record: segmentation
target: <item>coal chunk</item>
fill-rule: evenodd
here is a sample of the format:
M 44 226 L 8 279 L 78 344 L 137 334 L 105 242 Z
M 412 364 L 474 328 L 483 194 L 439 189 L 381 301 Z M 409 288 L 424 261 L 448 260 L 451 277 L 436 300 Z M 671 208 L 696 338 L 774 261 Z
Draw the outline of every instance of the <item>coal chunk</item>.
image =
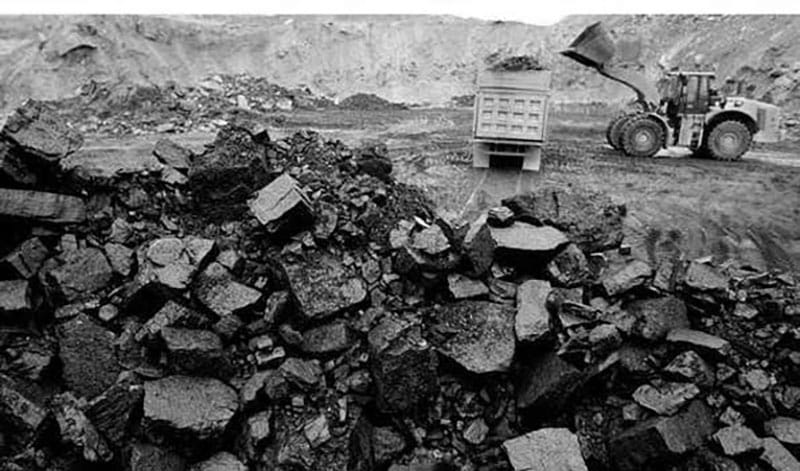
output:
M 526 223 L 518 222 L 508 227 L 495 227 L 489 226 L 490 233 L 496 248 L 507 251 L 538 254 L 552 252 L 569 242 L 566 236 L 562 232 L 555 228 L 548 226 L 536 226 Z
M 348 471 L 368 471 L 384 468 L 406 448 L 406 442 L 403 436 L 389 426 L 376 426 L 364 415 L 359 417 L 350 435 L 348 447 L 349 451 Z
M 173 140 L 162 138 L 157 141 L 153 150 L 153 154 L 161 161 L 167 165 L 179 170 L 186 170 L 189 168 L 193 155 L 191 151 L 177 144 Z
M 723 293 L 728 289 L 728 279 L 723 276 L 712 267 L 706 264 L 695 262 L 691 262 L 688 267 L 684 276 L 684 282 L 687 287 L 700 291 Z
M 114 345 L 116 340 L 114 333 L 96 324 L 91 318 L 84 314 L 80 314 L 58 327 L 59 343 L 59 357 L 62 363 L 64 380 L 68 387 L 80 396 L 92 398 L 102 393 L 115 383 L 121 370 L 116 358 Z
M 285 360 L 279 368 L 280 373 L 291 383 L 305 390 L 313 390 L 322 385 L 324 380 L 322 370 L 318 361 L 312 360 L 308 361 L 293 357 Z
M 687 345 L 719 356 L 726 356 L 731 352 L 732 348 L 728 341 L 719 337 L 700 331 L 687 328 L 674 328 L 667 333 L 666 340 L 670 342 Z
M 236 281 L 224 266 L 214 262 L 198 275 L 192 290 L 196 298 L 211 311 L 221 317 L 234 315 L 253 308 L 262 298 L 261 292 Z
M 688 350 L 676 356 L 664 369 L 665 373 L 670 374 L 678 378 L 698 384 L 701 387 L 709 387 L 713 386 L 716 376 L 713 369 L 702 357 L 692 350 Z
M 121 448 L 129 437 L 135 420 L 140 412 L 144 391 L 141 385 L 130 379 L 122 379 L 101 394 L 93 399 L 85 410 L 85 414 L 102 435 L 114 446 Z
M 203 461 L 195 464 L 188 471 L 247 471 L 248 469 L 236 456 L 228 452 L 222 451 Z
M 769 466 L 775 471 L 793 471 L 800 468 L 800 461 L 796 458 L 777 440 L 773 438 L 767 438 L 763 440 L 763 446 L 764 450 L 760 457 L 761 461 Z
M 538 356 L 527 363 L 523 363 L 519 374 L 520 382 L 517 392 L 517 404 L 520 409 L 530 408 L 531 410 L 543 412 L 548 411 L 556 412 L 564 406 L 571 396 L 587 379 L 587 374 L 577 367 L 561 358 L 553 352 L 547 352 Z
M 621 267 L 606 274 L 602 277 L 601 282 L 607 296 L 617 296 L 645 283 L 648 278 L 652 276 L 653 272 L 652 267 L 646 262 L 639 260 L 634 260 Z
M 697 396 L 700 392 L 698 387 L 691 383 L 664 382 L 655 385 L 647 384 L 641 386 L 634 391 L 633 396 L 634 400 L 642 406 L 655 412 L 660 415 L 673 415 L 685 404 Z
M 45 409 L 35 402 L 8 376 L 0 374 L 0 429 L 9 434 L 6 436 L 7 444 L 22 447 L 28 444 L 35 435 L 45 420 L 47 413 Z
M 225 377 L 231 370 L 224 352 L 222 340 L 216 333 L 206 330 L 166 327 L 160 331 L 167 354 L 168 361 L 178 372 L 201 375 L 220 377 Z
M 264 451 L 272 435 L 272 428 L 271 424 L 272 418 L 272 411 L 266 410 L 255 414 L 247 418 L 242 427 L 242 431 L 238 439 L 238 447 L 250 462 L 259 458 Z
M 49 162 L 56 162 L 60 159 L 79 149 L 83 144 L 83 137 L 52 110 L 42 102 L 34 100 L 28 100 L 11 115 L 0 133 L 0 137 L 12 143 L 21 151 Z
M 107 443 L 81 409 L 78 400 L 70 393 L 64 393 L 53 397 L 50 402 L 50 407 L 59 431 L 62 442 L 77 450 L 86 461 L 92 463 L 109 462 L 113 457 L 113 452 Z
M 297 300 L 301 315 L 308 320 L 317 320 L 331 316 L 355 307 L 364 301 L 367 296 L 367 291 L 363 281 L 360 277 L 349 275 L 340 261 L 328 256 L 314 258 L 306 262 L 288 266 L 286 270 L 291 288 Z
M 191 163 L 188 175 L 190 188 L 198 210 L 207 217 L 213 220 L 233 220 L 245 216 L 247 209 L 247 200 L 255 190 L 269 182 L 271 178 L 265 167 L 266 148 L 245 128 L 234 125 L 227 125 L 219 131 L 211 147 L 204 153 L 195 157 Z
M 191 237 L 183 239 L 172 237 L 155 239 L 137 251 L 137 259 L 139 263 L 139 270 L 134 281 L 137 288 L 143 289 L 149 286 L 161 286 L 176 290 L 184 290 L 189 286 L 196 274 L 204 265 L 214 251 L 215 245 L 213 240 Z
M 303 333 L 303 337 L 302 348 L 304 352 L 315 354 L 322 354 L 339 352 L 348 349 L 352 342 L 352 337 L 349 329 L 346 323 L 342 322 L 336 322 L 329 324 L 311 329 Z
M 95 248 L 86 248 L 70 252 L 64 264 L 48 272 L 47 278 L 63 298 L 69 302 L 75 301 L 88 296 L 106 287 L 112 279 L 113 271 L 103 252 Z
M 35 164 L 29 161 L 17 153 L 12 151 L 13 146 L 9 143 L 0 141 L 0 182 L 15 187 L 34 187 L 40 179 Z
M 455 361 L 467 370 L 474 373 L 504 372 L 510 368 L 515 350 L 514 319 L 514 310 L 508 306 L 484 301 L 461 301 L 445 305 L 436 310 L 435 317 L 438 323 L 435 329 L 447 332 L 445 340 L 432 339 L 438 351 Z
M 421 326 L 393 316 L 386 316 L 369 333 L 368 337 L 370 352 L 370 369 L 375 383 L 377 404 L 380 409 L 388 413 L 408 412 L 428 401 L 438 388 L 437 356 L 431 345 L 421 336 Z
M 124 471 L 185 471 L 187 466 L 186 461 L 181 455 L 164 448 L 149 444 L 136 442 L 126 449 L 124 467 Z
M 502 201 L 503 205 L 511 208 L 518 220 L 540 225 L 544 224 L 552 226 L 560 230 L 585 253 L 600 252 L 618 247 L 624 238 L 623 222 L 626 211 L 624 205 L 615 205 L 606 194 L 578 188 L 545 186 L 527 194 L 520 194 Z
M 534 70 L 536 71 L 547 70 L 536 57 L 528 55 L 506 57 L 497 61 L 495 55 L 490 55 L 487 59 L 491 64 L 488 70 L 495 71 L 527 71 Z
M 488 295 L 489 289 L 482 281 L 466 277 L 460 274 L 454 273 L 447 276 L 448 289 L 453 298 L 457 300 L 481 297 Z
M 164 443 L 181 450 L 184 455 L 191 456 L 199 452 L 206 453 L 216 447 L 238 408 L 238 398 L 235 390 L 216 379 L 200 377 L 170 376 L 158 380 L 145 382 L 144 387 L 145 392 L 143 409 L 142 426 L 144 432 L 150 440 L 157 444 Z
M 289 174 L 284 174 L 274 180 L 256 193 L 255 197 L 248 202 L 251 213 L 255 216 L 258 221 L 272 232 L 278 232 L 284 229 L 293 233 L 313 220 L 313 212 L 310 200 L 297 182 Z
M 71 224 L 84 222 L 86 218 L 86 207 L 84 201 L 80 197 L 61 194 L 29 190 L 0 188 L 0 216 L 32 220 L 32 221 L 56 224 Z
M 489 226 L 486 222 L 486 218 L 482 217 L 471 224 L 467 233 L 464 239 L 463 246 L 466 257 L 471 266 L 471 270 L 470 274 L 477 277 L 481 277 L 488 272 L 494 260 L 494 252 L 496 245 Z
M 713 435 L 713 439 L 717 442 L 725 455 L 732 456 L 761 451 L 762 447 L 762 440 L 756 436 L 752 430 L 742 425 L 732 425 L 719 430 Z
M 546 337 L 550 332 L 550 315 L 547 306 L 548 297 L 551 292 L 550 282 L 539 280 L 530 280 L 521 284 L 517 291 L 517 310 L 515 320 L 515 331 L 517 339 L 521 342 L 536 342 Z
M 648 340 L 663 340 L 669 332 L 676 329 L 688 328 L 690 325 L 685 305 L 683 301 L 675 297 L 670 296 L 666 297 L 635 300 L 624 307 L 635 318 L 632 334 Z
M 774 437 L 779 441 L 785 444 L 795 447 L 800 446 L 800 419 L 796 419 L 791 417 L 776 417 L 766 422 L 764 425 L 765 432 Z
M 149 318 L 135 334 L 135 339 L 138 343 L 147 340 L 154 340 L 163 329 L 170 326 L 192 328 L 203 328 L 211 325 L 211 319 L 204 315 L 190 308 L 169 299 L 150 319 Z
M 564 428 L 545 428 L 530 432 L 522 436 L 503 442 L 503 447 L 515 471 L 549 470 L 578 471 L 589 471 L 581 453 L 581 449 L 576 435 Z
M 611 439 L 609 447 L 614 462 L 620 471 L 635 471 L 659 461 L 669 460 L 677 456 L 696 449 L 702 446 L 707 438 L 715 431 L 713 415 L 708 407 L 700 401 L 693 401 L 682 412 L 670 417 L 659 417 L 644 421 L 632 427 Z
M 31 299 L 29 282 L 26 280 L 9 280 L 7 281 L 0 281 L 0 314 L 8 314 L 6 315 L 28 312 L 33 309 L 33 304 Z
M 4 257 L 2 261 L 2 267 L 12 274 L 11 278 L 20 278 L 29 279 L 35 276 L 48 256 L 49 251 L 39 238 L 35 237 L 23 242 Z
M 573 244 L 569 244 L 552 259 L 547 265 L 546 270 L 549 278 L 554 284 L 564 287 L 573 287 L 581 285 L 585 283 L 592 275 L 587 258 L 577 245 Z

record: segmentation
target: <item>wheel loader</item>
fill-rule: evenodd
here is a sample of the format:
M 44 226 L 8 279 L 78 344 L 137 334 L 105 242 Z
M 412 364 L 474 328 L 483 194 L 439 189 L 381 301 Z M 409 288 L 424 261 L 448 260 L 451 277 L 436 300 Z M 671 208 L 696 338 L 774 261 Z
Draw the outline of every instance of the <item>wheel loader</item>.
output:
M 779 107 L 744 97 L 725 97 L 713 88 L 714 72 L 704 71 L 670 71 L 659 83 L 660 92 L 640 75 L 625 68 L 612 65 L 611 61 L 615 54 L 615 45 L 600 22 L 588 26 L 561 54 L 595 70 L 602 75 L 632 89 L 636 94 L 637 110 L 620 115 L 611 121 L 606 132 L 608 143 L 614 148 L 634 157 L 653 157 L 660 149 L 672 146 L 687 147 L 699 155 L 722 160 L 738 160 L 746 153 L 754 140 L 761 142 L 775 142 L 780 139 L 779 124 Z

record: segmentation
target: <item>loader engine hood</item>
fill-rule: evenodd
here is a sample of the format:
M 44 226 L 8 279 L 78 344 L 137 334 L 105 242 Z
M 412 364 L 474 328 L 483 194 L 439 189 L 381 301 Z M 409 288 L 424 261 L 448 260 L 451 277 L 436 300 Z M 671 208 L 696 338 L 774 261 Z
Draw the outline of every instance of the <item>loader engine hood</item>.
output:
M 778 106 L 745 97 L 733 96 L 735 97 L 726 97 L 723 108 L 707 116 L 707 120 L 711 120 L 717 115 L 724 113 L 728 113 L 735 112 L 747 117 L 751 122 L 754 128 L 754 141 L 759 142 L 776 142 L 781 140 L 780 123 L 780 109 Z

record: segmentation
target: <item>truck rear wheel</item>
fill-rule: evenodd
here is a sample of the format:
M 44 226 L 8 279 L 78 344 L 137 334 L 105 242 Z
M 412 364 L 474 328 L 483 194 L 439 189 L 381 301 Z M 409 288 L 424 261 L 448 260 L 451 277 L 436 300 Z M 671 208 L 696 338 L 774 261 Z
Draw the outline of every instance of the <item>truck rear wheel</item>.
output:
M 621 146 L 621 131 L 622 127 L 629 118 L 634 115 L 629 114 L 622 114 L 611 120 L 606 130 L 606 137 L 609 145 L 616 150 L 620 150 Z
M 734 120 L 727 120 L 714 125 L 708 134 L 703 147 L 707 154 L 715 159 L 728 161 L 740 159 L 744 153 L 748 151 L 752 141 L 752 134 L 746 125 L 740 121 Z
M 645 115 L 638 115 L 626 120 L 622 126 L 620 139 L 622 150 L 628 155 L 634 157 L 653 157 L 664 145 L 666 137 L 662 125 L 654 119 Z

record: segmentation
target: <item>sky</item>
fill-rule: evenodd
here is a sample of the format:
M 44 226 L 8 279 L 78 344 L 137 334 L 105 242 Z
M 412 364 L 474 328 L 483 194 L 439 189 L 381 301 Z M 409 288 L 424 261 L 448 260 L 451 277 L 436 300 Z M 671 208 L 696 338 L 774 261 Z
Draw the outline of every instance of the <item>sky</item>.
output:
M 0 2 L 0 14 L 35 14 L 42 13 L 65 14 L 105 13 L 110 14 L 316 14 L 447 14 L 491 20 L 517 21 L 543 25 L 551 24 L 570 14 L 635 13 L 655 14 L 660 13 L 800 13 L 800 2 L 785 0 L 738 0 L 716 1 L 686 0 L 618 0 L 612 1 L 592 0 L 406 0 L 399 1 L 369 0 L 202 0 L 38 0 L 8 1 Z

